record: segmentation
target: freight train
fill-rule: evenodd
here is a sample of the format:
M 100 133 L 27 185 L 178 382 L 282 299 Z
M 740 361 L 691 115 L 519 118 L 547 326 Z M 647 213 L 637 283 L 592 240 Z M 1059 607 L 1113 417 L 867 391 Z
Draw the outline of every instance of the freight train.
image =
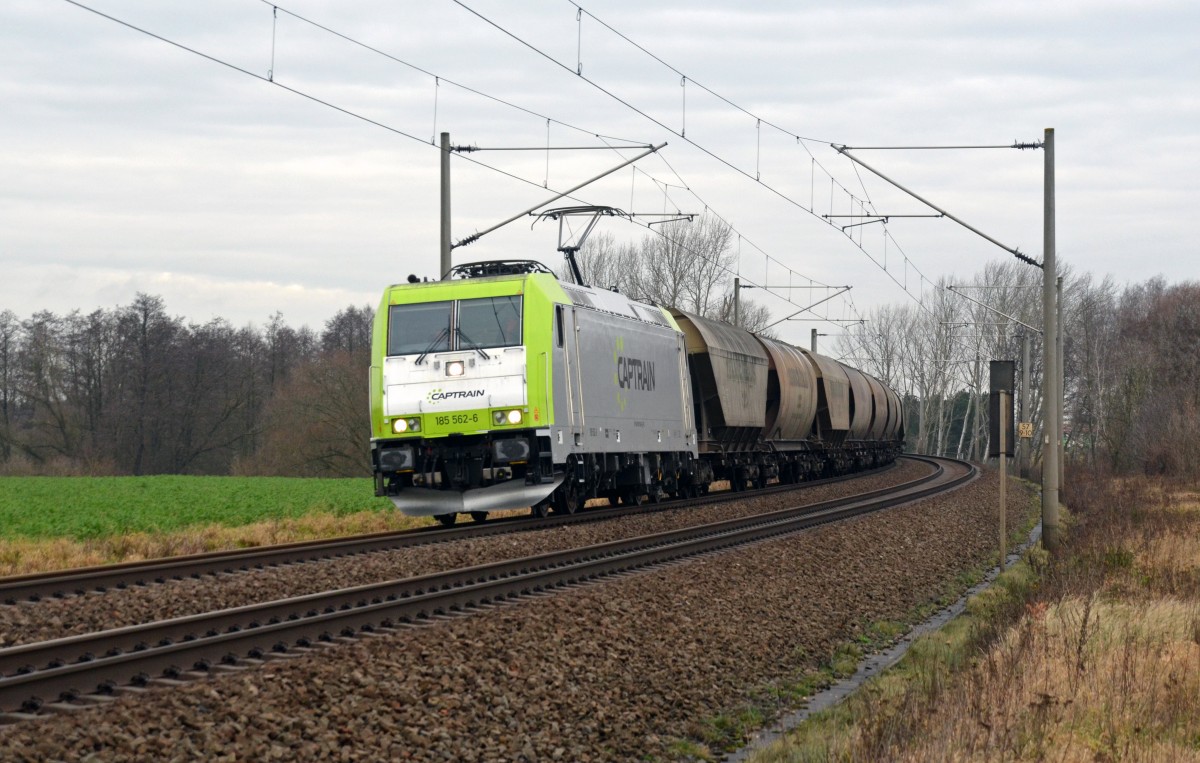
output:
M 904 417 L 899 396 L 876 378 L 827 357 L 681 310 L 637 302 L 617 292 L 560 281 L 548 268 L 534 261 L 498 261 L 457 266 L 440 281 L 411 281 L 386 288 L 374 321 L 370 375 L 371 453 L 376 495 L 390 497 L 401 512 L 453 524 L 460 513 L 483 521 L 489 511 L 530 507 L 533 514 L 573 513 L 590 497 L 631 504 L 706 493 L 713 482 L 726 479 L 734 491 L 764 486 L 772 479 L 790 483 L 880 466 L 894 461 L 904 440 Z

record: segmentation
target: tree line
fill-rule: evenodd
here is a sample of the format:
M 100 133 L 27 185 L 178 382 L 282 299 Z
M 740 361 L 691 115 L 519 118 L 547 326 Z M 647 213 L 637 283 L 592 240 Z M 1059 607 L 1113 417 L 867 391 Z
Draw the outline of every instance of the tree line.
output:
M 262 326 L 235 327 L 221 318 L 197 324 L 169 315 L 162 298 L 141 293 L 127 306 L 59 316 L 43 310 L 22 321 L 10 311 L 0 312 L 0 470 L 9 474 L 287 474 L 305 476 L 369 475 L 367 379 L 373 308 L 348 306 L 327 321 L 322 332 L 289 327 L 277 313 Z
M 140 294 L 128 306 L 60 316 L 44 311 L 22 320 L 10 311 L 0 312 L 0 474 L 260 474 L 342 476 L 369 475 L 367 379 L 373 309 L 350 305 L 328 320 L 321 331 L 289 327 L 278 313 L 261 326 L 235 327 L 221 318 L 200 324 L 170 316 L 160 297 Z M 1200 434 L 1200 283 L 1166 284 L 1161 278 L 1127 286 L 1063 270 L 1065 440 L 1067 458 L 1117 472 L 1142 471 L 1200 477 L 1200 450 L 1190 445 Z M 821 351 L 875 375 L 901 393 L 907 415 L 908 451 L 983 460 L 988 451 L 988 360 L 1016 360 L 1020 376 L 1022 333 L 1030 339 L 1030 387 L 1023 419 L 1034 424 L 1030 465 L 1037 465 L 1042 442 L 1041 270 L 1015 263 L 990 264 L 972 276 L 942 279 L 920 302 L 877 307 Z M 718 220 L 704 216 L 696 224 L 670 223 L 639 242 L 620 244 L 605 234 L 594 236 L 578 257 L 585 281 L 641 300 L 733 322 L 731 230 Z M 768 324 L 770 313 L 762 306 L 743 300 L 739 323 L 752 331 Z M 944 288 L 958 282 L 960 294 Z
M 1144 471 L 1200 477 L 1200 451 L 1189 444 L 1200 436 L 1200 283 L 1167 284 L 1162 278 L 1125 286 L 1062 266 L 1064 405 L 1064 448 L 1068 459 L 1117 472 Z M 911 302 L 877 307 L 821 351 L 875 375 L 901 393 L 908 421 L 908 451 L 983 460 L 988 452 L 989 360 L 1013 360 L 1020 380 L 1023 339 L 1029 341 L 1029 387 L 1022 420 L 1033 424 L 1026 467 L 1035 470 L 1042 449 L 1042 271 L 1026 264 L 990 262 L 979 273 L 941 278 L 919 304 Z M 670 222 L 638 242 L 619 244 L 610 236 L 594 236 L 579 254 L 581 271 L 588 284 L 615 289 L 642 301 L 677 307 L 715 319 L 734 322 L 732 275 L 735 263 L 732 229 L 716 217 L 702 214 L 695 222 Z M 738 324 L 754 332 L 770 324 L 766 307 L 743 300 Z
M 1062 289 L 1064 393 L 1064 444 L 1067 460 L 1118 473 L 1137 471 L 1200 477 L 1200 454 L 1191 444 L 1200 434 L 1200 282 L 1167 283 L 1160 278 L 1123 286 L 1064 268 Z M 837 352 L 895 387 L 905 400 L 911 451 L 982 460 L 988 451 L 988 360 L 1014 360 L 1021 376 L 1021 335 L 1028 336 L 1031 344 L 1026 421 L 1034 423 L 1031 464 L 1036 464 L 1042 450 L 1042 365 L 1042 272 L 1024 264 L 990 264 L 973 276 L 940 279 L 922 302 L 878 307 L 838 339 Z M 945 287 L 969 285 L 956 293 Z M 966 293 L 988 307 L 959 296 Z

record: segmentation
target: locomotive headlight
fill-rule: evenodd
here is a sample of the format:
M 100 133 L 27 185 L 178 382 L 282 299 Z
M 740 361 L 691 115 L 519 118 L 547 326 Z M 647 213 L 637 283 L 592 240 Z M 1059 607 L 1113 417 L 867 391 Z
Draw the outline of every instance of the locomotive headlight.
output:
M 415 432 L 419 432 L 421 428 L 419 418 L 413 417 L 415 418 L 409 418 L 407 421 L 409 431 Z
M 509 424 L 514 425 L 521 423 L 522 419 L 522 411 L 515 409 L 508 411 L 506 418 Z
M 498 425 L 503 424 L 505 419 L 505 415 L 503 411 L 495 411 L 493 414 L 494 423 Z
M 399 434 L 405 433 L 408 430 L 409 426 L 407 421 L 403 419 L 395 419 L 392 423 L 392 428 L 394 433 Z
M 446 375 L 451 377 L 462 376 L 464 373 L 465 367 L 463 361 L 453 361 L 446 364 Z

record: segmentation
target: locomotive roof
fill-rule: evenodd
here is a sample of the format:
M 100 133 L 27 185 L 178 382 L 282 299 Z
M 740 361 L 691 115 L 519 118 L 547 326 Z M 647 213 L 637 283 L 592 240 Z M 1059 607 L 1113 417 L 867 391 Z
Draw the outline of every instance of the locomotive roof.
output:
M 531 272 L 499 275 L 478 276 L 460 279 L 421 281 L 393 284 L 388 287 L 389 294 L 395 290 L 402 292 L 417 289 L 429 289 L 444 293 L 448 289 L 470 293 L 474 287 L 487 285 L 494 288 L 500 283 L 536 283 L 556 301 L 572 304 L 578 307 L 642 322 L 680 330 L 672 317 L 663 308 L 633 300 L 627 296 L 615 291 L 589 286 L 583 286 L 560 280 L 553 273 Z
M 567 283 L 560 280 L 559 285 L 575 306 L 612 314 L 644 322 L 678 329 L 666 317 L 663 309 L 649 304 L 637 302 L 618 292 Z

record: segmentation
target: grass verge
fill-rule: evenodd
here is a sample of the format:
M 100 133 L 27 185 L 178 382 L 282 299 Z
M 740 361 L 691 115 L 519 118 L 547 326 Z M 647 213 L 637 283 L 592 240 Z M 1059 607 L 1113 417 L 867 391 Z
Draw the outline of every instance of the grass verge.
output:
M 746 702 L 717 716 L 699 720 L 690 739 L 675 740 L 669 753 L 670 759 L 684 761 L 714 761 L 745 743 L 753 732 L 785 713 L 803 706 L 813 695 L 854 674 L 867 655 L 890 648 L 913 627 L 956 601 L 967 591 L 983 580 L 987 571 L 994 567 L 998 558 L 998 554 L 978 568 L 963 571 L 947 581 L 939 594 L 904 615 L 902 619 L 861 623 L 853 629 L 858 634 L 855 639 L 836 646 L 827 654 L 814 656 L 799 654 L 794 662 L 810 665 L 752 692 Z M 1038 503 L 1036 497 L 1017 525 L 1009 528 L 1009 548 L 1015 548 L 1026 540 L 1038 521 Z M 984 620 L 992 618 L 1001 607 L 998 599 L 977 596 L 971 605 Z M 1035 577 L 1015 566 L 1006 573 L 1001 586 L 1032 585 L 1027 579 Z M 799 760 L 827 760 L 826 751 Z M 1010 514 L 1010 521 L 1018 518 Z
M 1165 483 L 1140 480 L 1083 479 L 1068 480 L 1073 517 L 1061 554 L 1053 561 L 1038 549 L 969 603 L 967 614 L 916 643 L 902 662 L 839 706 L 814 717 L 753 759 L 757 763 L 829 760 L 891 760 L 900 761 L 1029 759 L 1080 760 L 1200 760 L 1200 499 Z

